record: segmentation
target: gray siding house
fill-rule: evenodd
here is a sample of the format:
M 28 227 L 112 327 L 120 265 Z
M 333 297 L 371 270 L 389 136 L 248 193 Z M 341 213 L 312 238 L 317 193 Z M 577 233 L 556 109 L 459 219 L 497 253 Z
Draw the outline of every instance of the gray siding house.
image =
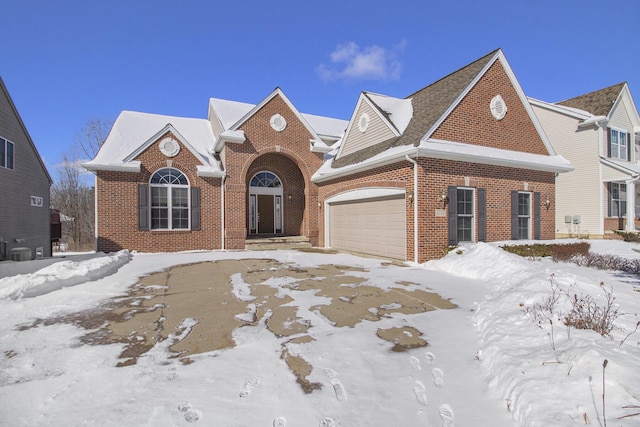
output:
M 50 188 L 52 180 L 17 110 L 1 77 L 0 78 L 0 260 L 7 259 L 20 260 L 51 256 L 50 208 Z

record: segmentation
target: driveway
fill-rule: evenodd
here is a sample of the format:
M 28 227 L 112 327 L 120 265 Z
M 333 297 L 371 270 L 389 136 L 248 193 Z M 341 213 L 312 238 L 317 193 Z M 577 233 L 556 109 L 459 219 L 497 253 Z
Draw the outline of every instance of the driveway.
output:
M 281 356 L 306 394 L 321 386 L 307 379 L 313 368 L 303 357 L 290 351 L 291 345 L 313 342 L 316 338 L 309 331 L 314 322 L 327 323 L 337 328 L 351 328 L 362 322 L 376 322 L 400 313 L 408 315 L 456 307 L 453 303 L 428 290 L 422 285 L 410 282 L 396 282 L 393 286 L 377 287 L 366 279 L 364 268 L 330 264 L 305 268 L 268 258 L 252 258 L 209 261 L 177 266 L 145 276 L 124 295 L 109 300 L 97 308 L 59 317 L 38 320 L 22 329 L 61 323 L 75 324 L 88 330 L 81 340 L 86 344 L 99 345 L 119 343 L 124 345 L 118 366 L 135 365 L 139 358 L 160 343 L 165 343 L 171 358 L 176 358 L 184 364 L 191 364 L 193 355 L 234 347 L 238 340 L 238 331 L 245 327 L 262 324 L 277 337 L 281 347 Z M 377 328 L 376 336 L 387 343 L 391 351 L 398 352 L 427 345 L 420 330 L 409 323 L 403 326 L 390 328 Z M 319 302 L 308 309 L 314 315 L 300 315 L 300 301 L 313 298 Z

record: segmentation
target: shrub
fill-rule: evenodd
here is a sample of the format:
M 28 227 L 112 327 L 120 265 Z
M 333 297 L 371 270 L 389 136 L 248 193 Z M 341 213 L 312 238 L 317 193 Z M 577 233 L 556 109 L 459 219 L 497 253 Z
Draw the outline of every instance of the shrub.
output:
M 566 261 L 578 255 L 587 255 L 589 252 L 590 244 L 586 242 L 577 242 L 579 243 L 557 244 L 545 244 L 539 243 L 527 245 L 505 245 L 501 248 L 511 253 L 525 257 L 533 258 L 546 257 L 551 257 L 557 261 Z
M 619 230 L 612 230 L 615 234 L 623 238 L 624 241 L 629 242 L 640 242 L 640 234 L 638 233 L 621 231 Z
M 628 259 L 612 255 L 588 253 L 589 254 L 576 256 L 569 260 L 581 266 L 596 268 L 602 270 L 615 270 L 624 272 L 629 274 L 638 275 L 640 274 L 640 259 Z
M 618 307 L 613 307 L 614 298 L 612 289 L 606 289 L 602 281 L 600 285 L 604 292 L 605 296 L 605 303 L 600 307 L 591 295 L 580 295 L 574 294 L 572 300 L 572 309 L 563 319 L 565 325 L 579 329 L 590 329 L 598 333 L 603 336 L 609 336 L 614 328 L 614 322 L 618 316 Z

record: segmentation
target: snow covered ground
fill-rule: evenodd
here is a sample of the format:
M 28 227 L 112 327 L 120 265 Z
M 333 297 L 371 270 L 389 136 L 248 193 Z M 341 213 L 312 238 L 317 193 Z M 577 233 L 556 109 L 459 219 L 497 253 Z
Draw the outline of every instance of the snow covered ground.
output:
M 590 424 L 616 426 L 640 425 L 640 410 L 640 331 L 634 332 L 640 318 L 640 278 L 547 260 L 528 260 L 504 252 L 493 244 L 476 244 L 423 265 L 406 267 L 346 254 L 305 253 L 296 251 L 243 252 L 197 252 L 174 254 L 131 254 L 126 251 L 77 261 L 63 260 L 32 272 L 0 278 L 0 425 L 211 426 L 557 426 Z M 368 280 L 364 284 L 390 289 L 400 282 L 417 283 L 453 301 L 459 308 L 414 314 L 396 313 L 379 321 L 363 321 L 352 327 L 334 327 L 310 308 L 323 301 L 306 291 L 290 292 L 299 315 L 310 322 L 309 332 L 316 341 L 291 345 L 288 351 L 305 358 L 314 368 L 308 378 L 324 387 L 306 395 L 281 357 L 282 340 L 267 329 L 263 322 L 234 331 L 235 347 L 191 356 L 193 363 L 185 364 L 170 356 L 168 340 L 162 341 L 131 366 L 116 367 L 123 344 L 91 346 L 79 341 L 87 331 L 71 324 L 57 323 L 28 328 L 35 320 L 76 313 L 122 294 L 142 276 L 173 266 L 203 261 L 268 257 L 304 268 L 327 264 L 360 266 L 365 270 L 353 273 Z M 589 296 L 602 306 L 606 291 L 612 291 L 619 314 L 610 338 L 595 332 L 565 327 L 559 319 L 571 311 L 571 298 Z M 390 344 L 375 336 L 378 329 L 407 326 L 419 328 L 429 346 L 393 353 Z M 593 251 L 640 259 L 639 245 L 617 241 L 590 241 Z M 558 297 L 550 312 L 538 309 L 551 295 L 554 288 Z M 173 342 L 189 331 L 190 319 L 185 319 L 183 330 L 174 332 Z

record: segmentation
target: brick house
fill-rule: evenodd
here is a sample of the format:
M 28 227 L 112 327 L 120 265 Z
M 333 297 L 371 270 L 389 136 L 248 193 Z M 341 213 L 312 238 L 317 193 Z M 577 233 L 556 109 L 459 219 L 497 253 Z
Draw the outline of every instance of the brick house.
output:
M 554 237 L 555 175 L 572 169 L 571 164 L 553 151 L 501 50 L 496 50 L 404 99 L 362 92 L 350 121 L 301 114 L 279 88 L 256 105 L 211 98 L 208 119 L 189 119 L 123 111 L 95 159 L 84 166 L 96 174 L 97 222 L 98 250 L 174 251 L 200 249 L 244 249 L 247 239 L 256 236 L 306 236 L 313 245 L 420 262 L 441 256 L 445 247 L 466 242 L 547 238 Z

